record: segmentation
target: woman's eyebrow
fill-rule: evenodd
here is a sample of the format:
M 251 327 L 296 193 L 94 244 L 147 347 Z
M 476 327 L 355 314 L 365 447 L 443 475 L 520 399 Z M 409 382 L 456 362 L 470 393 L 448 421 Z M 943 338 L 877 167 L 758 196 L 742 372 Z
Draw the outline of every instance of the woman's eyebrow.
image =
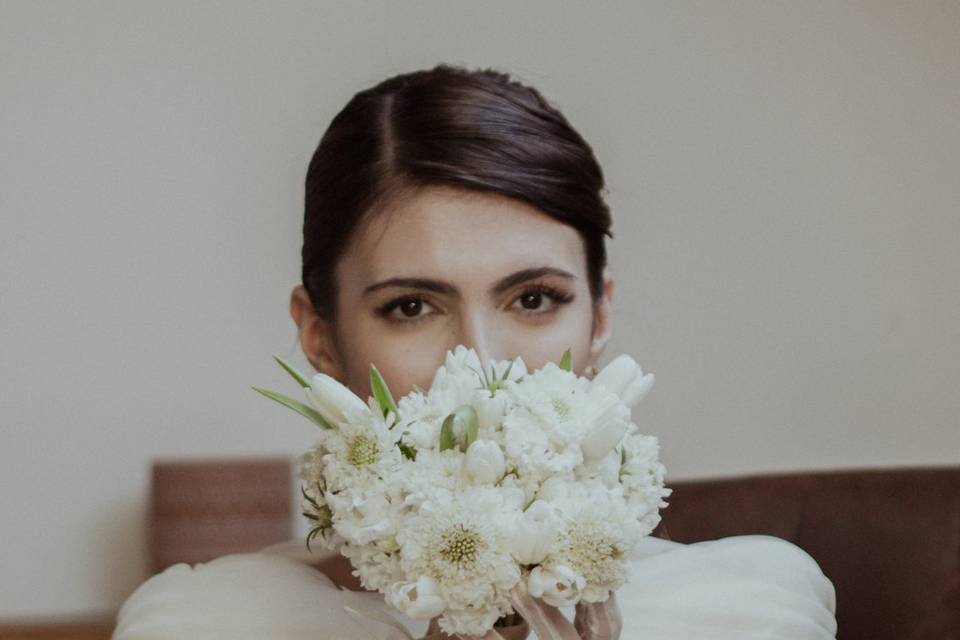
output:
M 459 289 L 450 283 L 433 279 L 414 277 L 395 277 L 371 285 L 365 288 L 362 295 L 366 296 L 380 289 L 388 287 L 400 287 L 429 290 L 439 294 L 450 295 L 455 297 L 460 295 Z M 564 270 L 547 266 L 520 270 L 498 280 L 490 289 L 490 295 L 496 297 L 517 284 L 533 279 L 549 275 L 557 276 L 570 280 L 577 279 L 574 275 Z

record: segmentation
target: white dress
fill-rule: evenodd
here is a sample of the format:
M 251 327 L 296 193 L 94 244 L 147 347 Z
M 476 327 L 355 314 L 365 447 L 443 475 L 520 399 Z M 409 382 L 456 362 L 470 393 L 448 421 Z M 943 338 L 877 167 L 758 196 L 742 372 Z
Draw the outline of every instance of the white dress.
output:
M 686 545 L 647 536 L 632 555 L 633 567 L 630 581 L 616 592 L 623 619 L 622 640 L 755 640 L 760 639 L 819 640 L 836 638 L 835 588 L 810 555 L 787 540 L 765 535 L 742 535 Z M 324 574 L 306 563 L 310 558 L 301 542 L 271 546 L 261 552 L 229 555 L 193 567 L 179 563 L 145 581 L 122 605 L 112 640 L 169 640 L 187 638 L 202 640 L 341 640 L 345 639 L 398 640 L 423 637 L 428 623 L 411 619 L 387 606 L 380 593 L 340 590 Z M 563 612 L 572 619 L 573 607 Z

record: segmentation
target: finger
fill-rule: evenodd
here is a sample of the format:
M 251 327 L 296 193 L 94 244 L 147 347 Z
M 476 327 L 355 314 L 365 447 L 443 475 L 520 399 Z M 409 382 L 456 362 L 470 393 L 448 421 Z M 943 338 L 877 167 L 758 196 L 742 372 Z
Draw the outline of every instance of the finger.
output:
M 580 640 L 580 636 L 575 628 L 557 607 L 553 607 L 534 597 L 530 596 L 523 581 L 521 581 L 510 591 L 510 600 L 513 607 L 529 624 L 536 634 L 539 640 Z
M 495 629 L 489 630 L 486 634 L 481 636 L 460 634 L 448 635 L 440 629 L 438 622 L 439 617 L 431 618 L 426 634 L 419 640 L 510 640 L 502 635 Z
M 587 603 L 581 602 L 576 605 L 576 613 L 574 624 L 582 640 L 617 640 L 620 636 L 623 625 L 622 615 L 614 592 L 611 592 L 607 601 L 598 603 Z
M 457 634 L 449 635 L 440 630 L 423 636 L 420 640 L 505 640 L 503 636 L 498 633 L 495 629 L 492 629 L 482 636 Z

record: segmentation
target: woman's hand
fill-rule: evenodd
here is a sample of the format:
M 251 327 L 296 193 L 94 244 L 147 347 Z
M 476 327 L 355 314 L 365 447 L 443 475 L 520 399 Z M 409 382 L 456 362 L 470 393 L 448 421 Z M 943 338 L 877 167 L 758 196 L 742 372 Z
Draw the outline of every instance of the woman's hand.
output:
M 536 632 L 538 640 L 618 640 L 622 629 L 622 615 L 613 591 L 607 601 L 600 603 L 581 603 L 576 606 L 576 615 L 572 625 L 559 608 L 549 605 L 542 600 L 529 595 L 522 580 L 511 592 L 511 604 L 524 620 L 524 624 L 513 627 L 493 629 L 483 636 L 447 635 L 441 632 L 432 620 L 428 634 L 422 640 L 513 640 L 526 638 L 530 629 Z
M 582 639 L 587 640 L 619 640 L 623 625 L 622 615 L 617 601 L 615 592 L 611 591 L 608 600 L 600 603 L 580 603 L 576 605 L 576 613 L 574 624 Z

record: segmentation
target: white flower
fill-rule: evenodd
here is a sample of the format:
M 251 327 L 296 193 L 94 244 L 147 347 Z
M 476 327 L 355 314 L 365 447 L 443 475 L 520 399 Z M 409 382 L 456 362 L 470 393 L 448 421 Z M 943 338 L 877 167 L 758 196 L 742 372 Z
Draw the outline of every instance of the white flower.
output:
M 628 504 L 638 517 L 644 535 L 652 532 L 661 519 L 659 509 L 669 505 L 664 499 L 672 494 L 672 489 L 664 487 L 665 466 L 658 460 L 659 443 L 655 436 L 636 433 L 627 436 L 624 441 L 622 451 L 623 463 L 618 473 Z
M 618 403 L 610 406 L 598 417 L 593 428 L 586 436 L 581 446 L 585 462 L 593 462 L 601 460 L 617 446 L 630 427 L 630 413 L 626 405 Z
M 400 558 L 396 548 L 395 540 L 387 538 L 371 544 L 357 545 L 346 544 L 340 549 L 340 553 L 349 560 L 359 576 L 363 588 L 384 592 L 391 585 L 407 579 L 400 566 Z
M 611 490 L 622 491 L 620 474 L 621 470 L 621 452 L 615 449 L 611 451 L 603 458 L 598 461 L 593 461 L 588 464 L 586 463 L 575 470 L 575 477 L 579 480 L 595 480 L 599 481 L 606 487 Z
M 545 500 L 535 500 L 520 516 L 511 527 L 509 535 L 509 547 L 515 559 L 521 564 L 527 565 L 541 563 L 546 556 L 554 551 L 559 541 L 560 525 L 560 520 L 554 509 Z
M 470 402 L 477 413 L 480 438 L 499 441 L 503 439 L 501 430 L 503 419 L 509 408 L 509 397 L 501 390 L 496 391 L 493 395 L 486 388 L 479 388 L 474 391 Z
M 592 382 L 593 385 L 602 386 L 617 394 L 628 407 L 632 407 L 644 397 L 654 383 L 654 375 L 650 373 L 644 374 L 639 364 L 627 354 L 621 354 L 603 368 L 595 377 Z
M 447 352 L 443 364 L 436 372 L 430 387 L 431 392 L 435 390 L 440 391 L 454 392 L 457 397 L 457 405 L 467 402 L 474 389 L 483 385 L 481 371 L 482 365 L 476 352 L 461 345 L 457 345 L 454 350 Z
M 504 442 L 509 466 L 516 467 L 521 475 L 543 480 L 551 476 L 569 474 L 583 462 L 582 444 L 597 421 L 609 408 L 620 404 L 617 396 L 602 386 L 592 387 L 588 380 L 548 362 L 544 367 L 526 376 L 520 382 L 508 381 L 504 388 L 511 401 L 511 408 L 503 420 Z
M 467 474 L 476 484 L 487 484 L 496 482 L 503 477 L 505 470 L 505 460 L 499 444 L 486 440 L 476 440 L 471 444 L 466 453 L 464 465 Z
M 565 564 L 586 579 L 579 599 L 584 602 L 601 602 L 607 599 L 611 590 L 617 589 L 626 581 L 630 565 L 627 557 L 640 537 L 640 527 L 622 500 L 608 490 L 576 484 L 578 491 L 559 500 L 555 504 L 563 510 L 566 518 L 563 540 L 559 550 L 546 559 L 544 565 Z
M 407 615 L 415 619 L 430 619 L 442 613 L 446 606 L 437 582 L 428 576 L 421 576 L 415 581 L 393 583 L 385 593 L 387 602 Z
M 399 546 L 403 571 L 409 576 L 428 575 L 437 582 L 447 607 L 440 621 L 441 628 L 448 632 L 483 635 L 500 615 L 510 610 L 508 592 L 520 579 L 520 569 L 506 549 L 505 524 L 514 520 L 522 499 L 522 492 L 487 486 L 473 486 L 457 492 L 438 492 L 432 500 L 424 503 L 416 514 L 410 514 L 403 522 L 396 536 Z
M 314 536 L 337 547 L 350 561 L 363 586 L 384 593 L 388 604 L 415 619 L 439 618 L 439 628 L 449 634 L 484 636 L 499 617 L 513 611 L 510 591 L 523 579 L 529 593 L 555 607 L 603 601 L 628 578 L 629 554 L 640 538 L 653 530 L 670 489 L 665 488 L 656 437 L 641 435 L 630 417 L 630 407 L 648 391 L 654 378 L 627 356 L 617 358 L 592 381 L 550 363 L 530 373 L 521 359 L 482 363 L 474 350 L 460 345 L 447 353 L 428 390 L 416 390 L 397 400 L 397 411 L 384 415 L 374 397 L 364 403 L 334 379 L 318 374 L 306 390 L 310 402 L 336 429 L 321 430 L 318 444 L 301 458 L 305 514 L 312 519 Z M 454 420 L 453 445 L 440 452 L 440 433 L 445 418 L 467 404 L 466 413 L 476 412 L 476 434 L 471 420 Z M 468 433 L 472 444 L 462 450 Z
M 465 488 L 471 484 L 464 472 L 465 455 L 459 448 L 455 447 L 441 452 L 431 449 L 422 449 L 418 451 L 415 463 L 409 462 L 404 464 L 402 473 L 395 476 L 395 481 L 402 486 L 407 506 L 417 508 L 423 503 L 432 500 L 437 493 L 444 494 Z
M 553 564 L 546 566 L 538 566 L 532 570 L 527 579 L 527 588 L 530 595 L 543 599 L 546 603 L 556 607 L 562 607 L 574 604 L 578 602 L 586 582 L 583 576 L 570 567 L 564 564 Z
M 344 385 L 332 377 L 322 373 L 317 373 L 311 380 L 311 388 L 305 388 L 305 392 L 313 407 L 320 413 L 322 417 L 334 426 L 339 427 L 346 421 L 356 419 L 355 414 L 362 414 L 369 411 L 367 404 Z
M 391 501 L 386 494 L 373 490 L 365 495 L 348 492 L 336 494 L 327 494 L 327 501 L 334 511 L 333 528 L 350 543 L 362 545 L 395 533 L 399 518 L 397 513 L 402 505 L 398 499 Z
M 385 419 L 380 412 L 372 412 L 365 406 L 365 413 L 354 413 L 360 420 L 344 421 L 337 429 L 321 431 L 321 444 L 329 453 L 323 457 L 323 475 L 327 484 L 327 490 L 333 492 L 362 488 L 367 489 L 371 480 L 390 478 L 398 469 L 402 462 L 402 454 L 396 445 L 399 431 L 393 428 L 394 415 L 391 411 Z

